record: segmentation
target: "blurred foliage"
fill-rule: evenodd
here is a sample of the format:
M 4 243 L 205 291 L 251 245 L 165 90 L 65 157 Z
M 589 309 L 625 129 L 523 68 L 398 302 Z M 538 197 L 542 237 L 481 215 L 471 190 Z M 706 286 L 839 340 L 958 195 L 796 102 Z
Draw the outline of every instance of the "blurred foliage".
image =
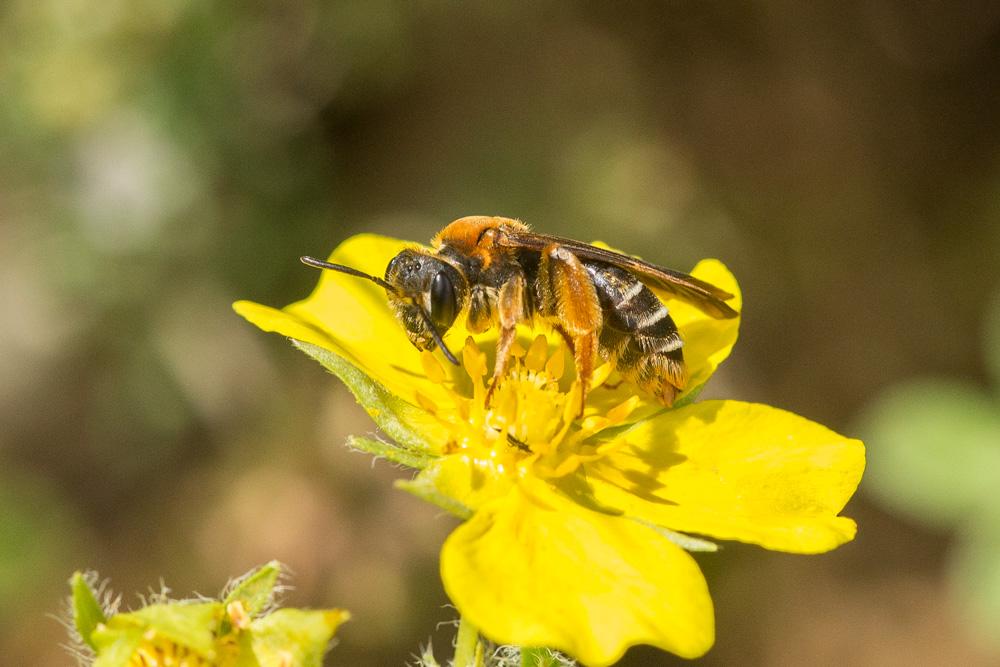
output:
M 8 0 L 0 4 L 0 593 L 0 654 L 11 664 L 63 665 L 62 627 L 39 619 L 57 607 L 67 573 L 92 567 L 112 576 L 122 590 L 139 590 L 162 577 L 184 590 L 203 589 L 258 562 L 279 558 L 296 572 L 295 606 L 343 604 L 359 619 L 336 652 L 340 664 L 401 664 L 450 613 L 439 585 L 436 557 L 448 522 L 391 487 L 398 472 L 343 449 L 344 438 L 372 428 L 347 391 L 288 346 L 258 335 L 230 312 L 237 297 L 280 305 L 307 294 L 316 276 L 296 261 L 301 254 L 323 255 L 349 234 L 363 229 L 422 241 L 460 214 L 513 215 L 551 233 L 605 241 L 683 270 L 710 254 L 724 259 L 742 281 L 748 307 L 737 352 L 706 392 L 781 405 L 839 429 L 884 387 L 914 376 L 943 376 L 981 387 L 1000 352 L 984 363 L 978 343 L 984 296 L 996 288 L 1000 238 L 1000 12 L 993 2 L 924 4 L 753 1 L 466 3 L 341 0 L 318 2 Z M 749 554 L 736 545 L 707 567 L 718 611 L 719 641 L 706 663 L 985 663 L 956 629 L 962 623 L 940 603 L 950 535 L 864 503 L 849 509 L 862 526 L 858 541 L 805 570 L 779 556 Z M 637 649 L 628 656 L 636 665 L 651 657 Z
M 869 465 L 866 487 L 884 503 L 914 522 L 953 532 L 958 536 L 949 556 L 949 574 L 954 594 L 972 633 L 1000 653 L 1000 507 L 995 500 L 1000 483 L 1000 366 L 994 366 L 994 385 L 987 391 L 972 383 L 947 378 L 912 380 L 889 387 L 864 410 L 859 429 L 869 443 Z M 986 353 L 992 363 L 1000 358 L 1000 291 L 986 316 Z

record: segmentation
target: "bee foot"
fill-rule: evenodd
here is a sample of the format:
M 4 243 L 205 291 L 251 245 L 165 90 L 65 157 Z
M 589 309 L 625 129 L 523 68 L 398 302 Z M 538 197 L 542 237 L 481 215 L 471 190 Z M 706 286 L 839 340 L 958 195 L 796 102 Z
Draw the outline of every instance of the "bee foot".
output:
M 485 395 L 484 405 L 487 409 L 490 407 L 492 399 L 498 383 L 497 379 L 492 379 Z

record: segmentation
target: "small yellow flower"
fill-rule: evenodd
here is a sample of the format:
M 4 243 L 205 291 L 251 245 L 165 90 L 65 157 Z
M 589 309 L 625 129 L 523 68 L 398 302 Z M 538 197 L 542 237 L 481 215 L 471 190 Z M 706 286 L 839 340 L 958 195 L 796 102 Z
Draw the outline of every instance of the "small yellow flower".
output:
M 461 350 L 461 368 L 445 363 L 439 353 L 416 352 L 388 309 L 384 292 L 372 283 L 325 272 L 311 297 L 280 310 L 245 301 L 234 304 L 237 312 L 262 329 L 284 334 L 342 378 L 395 445 L 353 437 L 355 446 L 419 468 L 418 475 L 400 486 L 467 519 L 445 541 L 440 562 L 444 586 L 463 616 L 496 643 L 557 648 L 590 665 L 611 665 L 631 644 L 648 643 L 689 658 L 704 654 L 714 642 L 714 615 L 706 583 L 689 550 L 714 550 L 715 545 L 686 533 L 751 543 L 783 551 L 813 554 L 829 550 L 854 538 L 855 522 L 838 515 L 859 484 L 864 465 L 864 446 L 796 415 L 763 405 L 729 401 L 691 402 L 695 394 L 728 355 L 737 337 L 738 320 L 714 320 L 682 301 L 665 301 L 684 339 L 690 387 L 670 410 L 617 379 L 609 364 L 597 369 L 582 417 L 572 358 L 556 333 L 522 328 L 511 365 L 487 407 L 484 400 L 496 335 L 468 336 L 460 319 L 445 338 L 451 350 Z M 342 244 L 329 259 L 379 276 L 404 242 L 372 235 L 359 235 Z M 720 261 L 704 260 L 691 273 L 737 296 L 730 304 L 740 309 L 738 285 Z

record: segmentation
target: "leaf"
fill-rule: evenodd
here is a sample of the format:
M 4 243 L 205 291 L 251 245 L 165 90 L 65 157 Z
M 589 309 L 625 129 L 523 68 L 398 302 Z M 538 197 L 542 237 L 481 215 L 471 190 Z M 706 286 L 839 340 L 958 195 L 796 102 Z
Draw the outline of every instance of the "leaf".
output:
M 986 362 L 993 376 L 995 387 L 1000 392 L 1000 289 L 995 294 L 987 310 L 984 325 L 984 342 Z
M 71 600 L 74 625 L 82 640 L 92 649 L 97 649 L 91 635 L 98 625 L 106 622 L 106 618 L 97 599 L 86 578 L 80 571 L 74 573 L 70 581 L 71 589 Z
M 860 429 L 869 443 L 870 465 L 866 483 L 867 488 L 888 504 L 923 522 L 947 527 L 963 519 L 978 508 L 995 502 L 996 490 L 1000 482 L 1000 412 L 995 402 L 976 388 L 956 381 L 925 380 L 900 385 L 891 389 L 873 403 L 862 418 Z
M 1000 512 L 992 508 L 965 525 L 961 538 L 957 542 L 948 566 L 948 573 L 960 607 L 959 612 L 966 627 L 989 648 L 995 651 L 1000 650 L 1000 580 Z
M 96 629 L 93 634 L 94 647 L 98 655 L 91 667 L 126 667 L 130 662 L 136 650 L 143 641 L 143 628 L 133 624 L 125 627 L 113 627 L 103 626 Z

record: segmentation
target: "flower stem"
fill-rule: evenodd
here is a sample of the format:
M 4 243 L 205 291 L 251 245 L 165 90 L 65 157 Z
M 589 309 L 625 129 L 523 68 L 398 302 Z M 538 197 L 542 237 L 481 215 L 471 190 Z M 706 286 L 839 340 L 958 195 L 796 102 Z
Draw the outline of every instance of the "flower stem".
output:
M 477 667 L 477 657 L 479 641 L 478 629 L 474 626 L 463 616 L 460 618 L 456 641 L 455 651 L 453 663 L 453 667 Z

